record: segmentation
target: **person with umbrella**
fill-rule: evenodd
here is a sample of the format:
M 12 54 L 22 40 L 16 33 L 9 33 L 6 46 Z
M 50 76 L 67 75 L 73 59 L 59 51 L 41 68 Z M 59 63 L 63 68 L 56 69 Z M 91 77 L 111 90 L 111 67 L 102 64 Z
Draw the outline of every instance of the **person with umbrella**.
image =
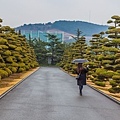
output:
M 83 59 L 76 59 L 72 61 L 74 62 L 72 63 L 77 63 L 76 75 L 77 73 L 78 75 L 77 79 L 76 77 L 77 81 L 77 85 L 79 86 L 80 95 L 82 96 L 83 85 L 86 85 L 86 74 L 88 71 L 88 65 L 87 68 L 83 67 L 83 63 L 85 62 L 89 62 L 87 60 Z

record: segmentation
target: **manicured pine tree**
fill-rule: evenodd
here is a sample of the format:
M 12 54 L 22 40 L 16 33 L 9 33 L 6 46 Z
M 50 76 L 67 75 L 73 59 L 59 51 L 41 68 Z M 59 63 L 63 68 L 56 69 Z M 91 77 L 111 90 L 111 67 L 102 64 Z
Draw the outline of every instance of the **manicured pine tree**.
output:
M 90 48 L 92 49 L 90 51 L 91 52 L 91 55 L 90 58 L 88 58 L 89 59 L 89 61 L 92 61 L 92 63 L 91 64 L 93 65 L 93 67 L 97 68 L 96 67 L 100 67 L 100 61 L 98 62 L 98 57 L 101 55 L 102 52 L 102 49 L 101 50 L 102 46 L 100 42 L 101 39 L 100 34 L 94 34 L 94 35 L 92 35 L 92 40 L 90 40 Z M 97 66 L 95 67 L 95 66 Z M 92 66 L 91 67 L 92 67 Z
M 103 58 L 102 51 L 103 53 L 102 47 L 103 43 L 100 41 L 104 39 L 103 34 L 104 36 L 104 32 L 100 32 L 102 33 L 92 35 L 92 40 L 90 40 L 90 46 L 88 47 L 89 55 L 88 53 L 88 58 L 90 62 L 89 61 L 90 68 L 90 72 L 88 73 L 92 75 L 90 79 L 96 84 L 101 86 L 105 86 L 106 85 L 102 82 L 104 81 L 104 77 L 103 75 L 98 73 L 99 70 L 103 69 L 102 67 L 101 58 Z
M 26 38 L 21 35 L 17 33 L 16 34 L 14 29 L 9 27 L 10 26 L 1 26 L 0 29 L 1 30 L 0 37 L 0 51 L 1 55 L 0 57 L 0 61 L 2 61 L 2 63 L 1 62 L 0 64 L 2 64 L 2 68 L 1 66 L 0 69 L 0 75 L 2 78 L 7 77 L 11 74 L 18 72 L 22 72 L 29 69 L 34 67 L 39 65 L 38 64 L 36 61 L 36 59 L 33 51 L 27 43 L 26 40 Z
M 119 56 L 120 52 L 120 16 L 116 15 L 115 15 L 111 17 L 111 20 L 110 20 L 106 23 L 111 24 L 113 25 L 109 27 L 108 31 L 106 31 L 106 34 L 108 34 L 108 39 L 109 37 L 110 41 L 107 45 L 110 45 L 112 50 L 111 51 L 111 55 L 114 56 L 112 60 L 113 62 L 112 66 L 113 66 L 114 75 L 112 76 L 112 80 L 110 82 L 112 86 L 112 88 L 108 90 L 111 92 L 120 92 L 120 78 L 119 80 L 120 76 L 120 54 Z
M 72 36 L 75 40 L 75 42 L 70 45 L 69 48 L 66 49 L 64 53 L 64 56 L 62 60 L 64 60 L 61 62 L 65 61 L 66 62 L 62 64 L 64 64 L 63 68 L 70 73 L 75 73 L 76 65 L 72 63 L 72 60 L 76 59 L 81 58 L 83 59 L 87 57 L 86 54 L 86 50 L 87 46 L 86 42 L 85 37 L 81 35 L 82 33 L 78 28 L 77 31 L 76 37 Z
M 66 45 L 65 48 L 63 55 L 61 58 L 61 60 L 59 64 L 59 66 L 66 70 L 67 71 L 68 71 L 67 66 L 69 66 L 68 63 L 72 62 L 69 60 L 71 55 L 71 53 L 70 55 L 72 46 L 71 44 L 64 44 Z
M 115 15 L 111 17 L 111 20 L 107 20 L 109 21 L 106 23 L 111 24 L 113 25 L 109 26 L 108 31 L 106 31 L 106 34 L 110 34 L 108 36 L 108 38 L 113 38 L 111 39 L 115 38 L 118 39 L 116 38 L 120 38 L 120 16 Z M 117 47 L 117 46 L 116 45 L 116 47 Z
M 7 60 L 12 61 L 12 58 L 10 58 L 11 54 L 11 52 L 9 50 L 8 42 L 6 38 L 6 34 L 8 34 L 8 31 L 11 30 L 9 26 L 4 26 L 4 28 L 1 24 L 0 27 L 1 25 L 0 30 L 0 74 L 1 78 L 7 77 L 12 74 L 12 71 L 7 67 L 6 60 L 9 61 Z M 0 20 L 1 22 L 3 21 L 1 20 Z
M 119 26 L 119 16 L 114 16 L 110 18 L 115 19 L 114 21 L 110 20 L 109 19 L 108 23 L 114 23 L 114 26 L 111 26 L 109 27 L 107 32 L 106 33 L 108 34 L 108 38 L 104 38 L 100 40 L 100 44 L 102 45 L 101 50 L 102 50 L 101 55 L 97 55 L 96 57 L 97 59 L 100 63 L 101 68 L 97 68 L 95 72 L 95 75 L 97 76 L 94 76 L 96 81 L 95 83 L 99 85 L 103 85 L 104 87 L 104 84 L 101 84 L 100 81 L 108 81 L 110 80 L 111 85 L 114 86 L 114 87 L 109 90 L 113 92 L 119 91 L 119 84 L 118 79 L 119 77 L 120 79 L 120 77 L 117 72 L 117 70 L 118 72 L 120 68 L 119 65 L 119 57 L 118 59 L 119 53 L 118 55 L 119 47 L 119 28 L 118 30 Z M 114 80 L 112 81 L 111 82 L 111 77 Z M 116 84 L 116 80 L 118 83 L 118 84 Z

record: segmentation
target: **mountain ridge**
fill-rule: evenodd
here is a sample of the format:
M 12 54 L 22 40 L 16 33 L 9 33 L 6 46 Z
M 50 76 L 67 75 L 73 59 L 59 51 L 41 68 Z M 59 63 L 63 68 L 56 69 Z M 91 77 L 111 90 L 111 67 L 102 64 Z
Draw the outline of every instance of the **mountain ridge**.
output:
M 54 29 L 66 32 L 66 33 L 73 34 L 75 35 L 77 31 L 77 29 L 81 29 L 79 30 L 82 31 L 84 35 L 88 36 L 92 36 L 94 34 L 99 33 L 103 31 L 106 31 L 108 27 L 107 25 L 101 25 L 93 23 L 81 21 L 77 21 L 59 20 L 52 23 L 50 22 L 46 23 L 43 23 L 25 24 L 21 26 L 14 28 L 17 30 L 37 30 L 45 32 L 46 31 Z

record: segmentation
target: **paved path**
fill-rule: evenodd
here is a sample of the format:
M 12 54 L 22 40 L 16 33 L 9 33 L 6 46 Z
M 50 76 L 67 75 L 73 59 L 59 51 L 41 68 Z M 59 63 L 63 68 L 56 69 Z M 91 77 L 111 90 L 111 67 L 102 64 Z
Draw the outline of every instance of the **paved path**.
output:
M 110 100 L 106 97 L 95 91 L 86 85 L 83 90 L 83 96 L 79 96 L 79 93 L 78 88 L 76 84 L 76 80 L 72 77 L 62 71 L 58 68 L 45 67 L 41 67 L 39 70 L 29 77 L 23 82 L 13 90 L 0 100 L 0 120 L 120 120 L 120 105 L 117 104 Z

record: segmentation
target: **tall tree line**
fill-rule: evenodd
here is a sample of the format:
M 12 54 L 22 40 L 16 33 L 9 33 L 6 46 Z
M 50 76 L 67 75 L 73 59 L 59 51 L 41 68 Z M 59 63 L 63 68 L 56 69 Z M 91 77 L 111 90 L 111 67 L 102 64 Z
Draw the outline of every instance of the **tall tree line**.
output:
M 67 48 L 64 52 L 62 59 L 60 63 L 60 67 L 62 67 L 62 68 L 70 73 L 74 74 L 75 73 L 76 65 L 74 64 L 72 64 L 72 60 L 78 58 L 85 58 L 89 60 L 88 64 L 90 65 L 90 69 L 88 74 L 90 75 L 90 79 L 97 85 L 102 86 L 106 86 L 106 82 L 110 82 L 109 83 L 111 86 L 112 87 L 108 90 L 111 92 L 115 93 L 119 93 L 120 91 L 120 16 L 116 15 L 115 15 L 111 17 L 111 19 L 107 22 L 109 25 L 108 30 L 103 32 L 102 32 L 92 35 L 92 39 L 90 41 L 90 45 L 86 45 L 85 40 L 86 40 L 84 36 L 81 35 L 79 29 L 78 29 L 75 40 L 76 40 L 76 42 L 72 44 L 71 45 L 71 46 Z
M 33 49 L 30 46 L 27 42 L 25 37 L 20 34 L 21 33 L 16 33 L 14 29 L 9 27 L 10 26 L 2 26 L 2 19 L 0 19 L 0 81 L 3 78 L 7 77 L 12 74 L 15 73 L 26 71 L 32 68 L 39 66 L 38 62 L 36 60 L 36 56 Z

